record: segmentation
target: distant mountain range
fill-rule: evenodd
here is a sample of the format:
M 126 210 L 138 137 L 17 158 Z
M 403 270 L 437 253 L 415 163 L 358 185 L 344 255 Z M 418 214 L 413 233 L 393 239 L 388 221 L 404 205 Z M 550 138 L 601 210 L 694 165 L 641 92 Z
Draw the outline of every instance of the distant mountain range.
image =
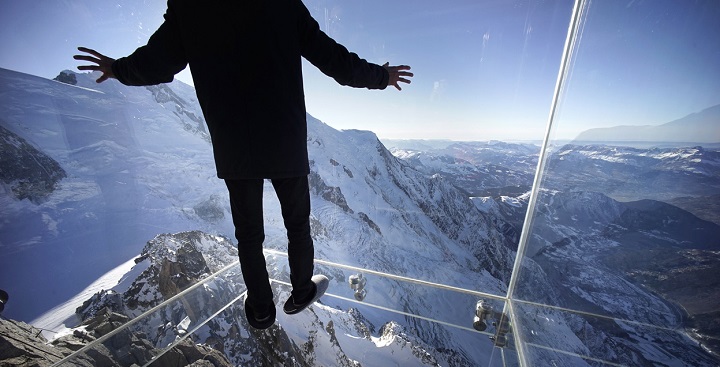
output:
M 545 169 L 544 185 L 549 188 L 562 191 L 585 191 L 600 192 L 619 201 L 633 201 L 645 199 L 660 200 L 677 205 L 704 219 L 720 224 L 720 213 L 716 198 L 720 190 L 720 149 L 696 146 L 656 148 L 640 148 L 595 143 L 582 145 L 567 144 L 550 147 Z M 426 175 L 440 175 L 471 196 L 506 196 L 517 197 L 530 190 L 537 165 L 540 149 L 538 145 L 524 143 L 484 142 L 442 142 L 428 141 L 421 145 L 413 141 L 389 141 L 389 148 L 395 155 Z
M 661 125 L 653 126 L 620 126 L 605 128 L 597 128 L 588 130 L 579 134 L 575 140 L 581 142 L 672 142 L 689 144 L 720 143 L 720 104 Z
M 666 321 L 693 331 L 704 346 L 720 352 L 720 318 L 718 298 L 720 286 L 715 275 L 720 269 L 720 200 L 720 150 L 697 145 L 643 148 L 588 143 L 551 146 L 543 172 L 542 188 L 537 203 L 528 255 L 540 266 L 548 281 L 554 283 L 543 297 L 534 301 L 544 303 L 558 302 L 561 306 L 596 313 L 623 314 L 614 302 L 599 301 L 596 296 L 613 294 L 612 299 L 617 301 L 625 294 L 631 298 L 626 304 L 642 304 L 641 287 L 663 295 L 670 303 L 651 306 L 673 316 Z M 391 150 L 418 170 L 430 175 L 440 175 L 474 196 L 478 207 L 513 224 L 506 232 L 510 235 L 519 232 L 523 225 L 539 147 L 527 144 L 518 145 L 495 142 L 434 142 L 392 141 Z M 534 288 L 520 288 L 524 299 L 537 297 Z M 682 305 L 687 312 L 678 311 L 677 304 Z

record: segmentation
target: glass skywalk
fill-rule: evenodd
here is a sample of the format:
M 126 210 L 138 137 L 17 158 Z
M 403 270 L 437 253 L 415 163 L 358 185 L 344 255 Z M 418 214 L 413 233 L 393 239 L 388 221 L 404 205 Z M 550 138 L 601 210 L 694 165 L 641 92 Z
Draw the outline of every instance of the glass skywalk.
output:
M 575 360 L 610 366 L 621 366 L 625 365 L 569 350 L 561 341 L 551 342 L 543 336 L 545 330 L 554 329 L 561 321 L 556 319 L 578 317 L 651 329 L 661 329 L 668 333 L 683 335 L 683 330 L 640 324 L 636 321 L 613 318 L 519 300 L 511 300 L 504 296 L 479 292 L 330 262 L 317 259 L 317 273 L 327 274 L 330 278 L 330 287 L 322 300 L 311 307 L 329 307 L 325 303 L 334 303 L 334 307 L 355 308 L 364 313 L 380 312 L 389 322 L 402 320 L 417 324 L 426 323 L 454 330 L 454 336 L 464 338 L 467 342 L 477 344 L 479 358 L 471 362 L 478 366 L 532 366 L 555 360 L 570 363 Z M 92 366 L 99 361 L 115 366 L 151 366 L 184 340 L 201 341 L 208 337 L 202 330 L 206 324 L 221 319 L 231 323 L 244 324 L 243 301 L 245 294 L 238 262 L 234 262 L 85 346 L 52 366 Z M 382 282 L 394 282 L 394 288 L 416 296 L 418 301 L 428 299 L 437 302 L 447 298 L 461 299 L 467 310 L 465 314 L 417 314 L 412 304 L 404 303 L 390 296 L 374 292 Z M 507 342 L 500 345 L 495 338 L 502 315 L 486 319 L 487 329 L 480 331 L 473 326 L 477 300 L 482 300 L 500 314 L 509 318 Z M 289 293 L 290 286 L 287 274 L 287 253 L 269 249 L 266 253 L 267 262 L 280 270 L 271 281 L 277 291 Z M 364 274 L 367 297 L 358 301 L 348 280 L 356 274 Z M 157 320 L 164 320 L 164 327 L 174 330 L 172 334 L 153 333 L 147 326 L 157 324 Z M 131 349 L 132 343 L 148 343 L 154 347 L 142 356 Z M 112 360 L 97 359 L 100 354 L 112 356 Z M 524 350 L 523 360 L 518 356 L 517 349 Z M 274 328 L 283 327 L 282 317 Z M 351 343 L 343 348 L 353 348 Z M 253 338 L 252 334 L 243 338 Z
M 366 366 L 382 366 L 379 352 L 394 351 L 434 366 L 437 355 L 458 366 L 717 366 L 719 362 L 717 274 L 720 269 L 720 171 L 720 6 L 717 1 L 635 0 L 381 1 L 303 0 L 324 31 L 372 62 L 410 63 L 417 77 L 401 94 L 360 94 L 340 87 L 306 63 L 304 72 L 309 117 L 316 272 L 330 277 L 330 287 L 320 302 L 297 316 L 285 316 L 280 308 L 290 291 L 284 232 L 273 192 L 267 189 L 266 256 L 278 307 L 278 320 L 267 334 L 249 328 L 243 312 L 244 284 L 237 264 L 224 257 L 225 267 L 185 288 L 138 295 L 131 302 L 164 301 L 143 312 L 117 317 L 109 306 L 75 330 L 77 338 L 94 339 L 85 331 L 107 321 L 101 336 L 53 366 L 149 366 L 177 358 L 179 348 L 198 347 L 207 358 L 232 358 L 239 363 L 259 354 L 270 364 L 291 355 L 311 355 L 299 365 L 325 364 L 309 351 L 311 338 L 323 338 L 344 357 Z M 141 89 L 107 83 L 98 85 L 86 75 L 65 73 L 63 83 L 48 80 L 72 65 L 74 46 L 94 46 L 118 58 L 145 42 L 149 30 L 160 24 L 165 4 L 134 0 L 120 4 L 76 0 L 37 7 L 18 2 L 2 4 L 0 72 L 0 164 L 0 287 L 11 295 L 2 316 L 29 321 L 80 293 L 108 270 L 137 257 L 145 243 L 159 233 L 176 233 L 193 229 L 219 236 L 233 233 L 225 187 L 214 176 L 210 146 L 192 88 L 178 84 Z M 45 196 L 26 190 L 19 161 L 44 162 L 44 154 L 65 171 L 48 172 L 54 165 L 38 165 L 37 170 L 63 178 Z M 398 16 L 391 20 L 378 16 L 378 8 Z M 53 75 L 35 68 L 38 59 Z
M 416 323 L 429 323 L 441 328 L 449 328 L 455 331 L 455 336 L 461 336 L 489 353 L 482 355 L 482 360 L 473 361 L 478 365 L 497 366 L 518 365 L 517 357 L 511 346 L 515 341 L 511 340 L 503 348 L 495 347 L 492 339 L 496 334 L 495 319 L 489 318 L 487 330 L 479 331 L 473 328 L 474 307 L 480 297 L 489 301 L 502 311 L 504 297 L 457 288 L 344 265 L 316 259 L 318 273 L 327 274 L 331 280 L 330 286 L 321 302 L 311 307 L 329 307 L 321 305 L 329 300 L 366 312 L 370 310 L 386 315 L 388 321 L 408 319 Z M 245 294 L 238 262 L 235 262 L 202 280 L 85 346 L 52 366 L 90 366 L 98 361 L 97 355 L 101 353 L 112 356 L 114 360 L 105 362 L 120 366 L 130 366 L 139 363 L 143 366 L 151 366 L 187 338 L 192 341 L 205 339 L 193 336 L 208 323 L 221 319 L 244 324 L 243 301 Z M 460 315 L 437 314 L 423 315 L 414 313 L 412 305 L 400 304 L 392 296 L 374 293 L 380 282 L 394 282 L 395 286 L 419 297 L 430 297 L 436 301 L 448 297 L 449 293 L 460 294 L 467 305 L 467 313 Z M 367 299 L 360 301 L 354 296 L 348 280 L 353 274 L 362 274 L 366 280 Z M 287 269 L 287 254 L 271 250 L 265 252 L 269 263 L 280 269 Z M 271 281 L 279 291 L 289 292 L 289 278 L 285 272 L 279 272 Z M 165 320 L 165 327 L 173 329 L 172 337 L 168 338 L 166 334 L 149 332 L 148 325 L 157 324 L 157 320 Z M 132 343 L 151 343 L 155 348 L 145 355 L 139 355 L 131 349 Z M 284 327 L 279 318 L 277 327 Z M 510 331 L 507 339 L 512 339 Z

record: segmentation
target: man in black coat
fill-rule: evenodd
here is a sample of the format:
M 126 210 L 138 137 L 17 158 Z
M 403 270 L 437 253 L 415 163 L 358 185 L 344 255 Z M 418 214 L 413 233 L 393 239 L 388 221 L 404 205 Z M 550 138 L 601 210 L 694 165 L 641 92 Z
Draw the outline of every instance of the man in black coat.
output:
M 262 206 L 263 180 L 270 179 L 279 199 L 287 233 L 292 292 L 284 307 L 286 314 L 298 313 L 320 297 L 325 289 L 317 285 L 328 280 L 323 276 L 312 276 L 314 252 L 309 223 L 310 201 L 308 178 L 307 128 L 302 75 L 301 56 L 342 85 L 382 90 L 391 84 L 401 91 L 400 82 L 410 83 L 410 67 L 372 64 L 352 53 L 322 32 L 301 0 L 260 0 L 232 1 L 210 0 L 169 0 L 164 22 L 144 45 L 128 56 L 115 60 L 91 49 L 79 47 L 86 54 L 75 55 L 74 59 L 92 62 L 77 69 L 101 72 L 98 83 L 114 77 L 125 85 L 151 85 L 173 81 L 174 75 L 189 65 L 199 101 L 210 133 L 218 177 L 225 180 L 229 193 L 242 273 L 248 290 L 244 308 L 249 322 L 254 328 L 265 329 L 274 323 L 276 312 L 262 248 L 264 237 Z

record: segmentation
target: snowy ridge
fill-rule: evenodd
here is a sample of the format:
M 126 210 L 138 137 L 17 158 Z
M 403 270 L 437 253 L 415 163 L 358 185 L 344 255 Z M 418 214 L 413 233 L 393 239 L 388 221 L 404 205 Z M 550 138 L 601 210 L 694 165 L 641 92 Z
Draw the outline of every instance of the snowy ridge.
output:
M 188 128 L 191 97 L 183 96 L 175 83 L 167 85 L 175 92 L 159 99 L 161 91 L 124 87 L 112 81 L 95 85 L 91 74 L 77 74 L 77 87 L 2 70 L 1 94 L 14 96 L 0 102 L 0 111 L 7 117 L 2 125 L 51 155 L 69 174 L 43 205 L 12 201 L 17 207 L 12 216 L 36 217 L 41 226 L 3 227 L 3 245 L 16 249 L 22 243 L 37 243 L 18 254 L 49 265 L 45 271 L 54 274 L 73 263 L 73 278 L 92 280 L 141 252 L 141 244 L 160 233 L 183 233 L 188 229 L 206 230 L 190 250 L 185 240 L 172 240 L 172 235 L 156 238 L 114 290 L 100 291 L 79 312 L 81 320 L 105 307 L 135 317 L 227 261 L 196 256 L 219 251 L 205 246 L 217 242 L 220 234 L 233 233 L 224 185 L 214 177 L 211 149 L 202 131 Z M 464 287 L 502 294 L 511 263 L 512 252 L 496 221 L 482 215 L 467 197 L 439 177 L 429 179 L 392 156 L 372 133 L 359 131 L 339 132 L 308 116 L 310 158 L 312 162 L 313 202 L 312 222 L 318 258 Z M 492 355 L 492 344 L 482 335 L 470 340 L 454 329 L 367 309 L 351 313 L 373 327 L 352 326 L 351 330 L 373 329 L 376 334 L 329 338 L 327 342 L 366 340 L 367 349 L 387 350 L 391 356 L 401 346 L 420 361 L 445 361 L 440 364 L 465 365 Z M 403 284 L 380 280 L 373 282 L 367 302 L 468 326 L 476 299 Z M 268 183 L 266 187 L 266 222 L 267 246 L 284 249 L 286 239 L 276 198 Z M 167 316 L 154 320 L 147 336 L 155 343 L 171 341 L 187 321 Z M 40 288 L 26 263 L 19 261 L 1 271 L 21 275 L 10 291 L 22 301 L 22 291 Z M 319 333 L 332 321 L 338 328 L 347 320 L 348 304 L 330 299 L 327 312 L 337 316 L 311 328 Z M 279 320 L 279 327 L 297 330 L 286 337 L 309 346 L 302 319 Z M 242 308 L 235 308 L 232 319 L 216 320 L 225 332 L 239 337 L 253 332 L 236 329 L 242 317 Z M 406 330 L 402 339 L 387 331 L 378 343 L 381 326 L 392 320 L 398 325 L 387 330 Z M 44 285 L 70 293 L 72 289 L 52 283 L 73 284 L 60 275 Z M 271 273 L 281 279 L 287 276 L 287 267 L 270 263 Z M 250 347 L 234 346 L 248 358 L 259 358 L 270 351 L 253 353 Z M 345 274 L 333 274 L 333 283 L 347 289 Z M 319 351 L 315 358 L 336 358 L 326 349 L 312 346 Z M 50 306 L 72 298 L 73 292 L 59 300 L 44 299 Z M 168 283 L 167 274 L 187 274 Z M 216 299 L 197 302 L 230 301 L 214 292 Z M 436 350 L 429 359 L 426 354 L 429 344 Z M 280 300 L 287 296 L 287 290 L 277 289 Z M 348 361 L 370 357 L 353 354 Z M 240 338 L 248 346 L 255 337 Z
M 502 259 L 509 254 L 504 237 L 500 235 L 490 220 L 477 211 L 471 201 L 449 183 L 439 178 L 428 178 L 395 158 L 387 151 L 374 134 L 369 132 L 349 131 L 338 132 L 309 117 L 309 142 L 310 156 L 313 161 L 311 169 L 319 175 L 327 186 L 338 187 L 348 208 L 355 214 L 342 210 L 326 200 L 316 200 L 314 212 L 331 214 L 325 216 L 332 221 L 338 221 L 343 217 L 365 218 L 361 233 L 346 237 L 355 244 L 345 244 L 340 246 L 358 254 L 351 258 L 359 259 L 370 258 L 376 261 L 384 258 L 400 256 L 408 259 L 376 269 L 382 271 L 394 269 L 393 273 L 434 281 L 449 278 L 445 276 L 437 277 L 419 272 L 427 272 L 427 263 L 442 262 L 445 267 L 454 264 L 456 271 L 468 273 L 467 263 L 477 263 L 469 268 L 488 269 L 496 277 L 502 277 L 509 268 L 507 262 L 493 271 L 479 263 L 490 261 L 489 257 Z M 342 233 L 351 230 L 354 226 L 335 225 L 316 233 Z M 340 257 L 343 263 L 364 266 L 368 264 Z M 362 256 L 363 251 L 379 256 Z M 396 252 L 391 256 L 382 256 L 389 251 Z M 418 264 L 418 269 L 403 268 Z M 353 247 L 368 250 L 353 251 Z M 463 254 L 470 254 L 469 258 L 462 258 Z M 411 261 L 420 258 L 424 261 Z M 328 257 L 334 261 L 339 258 Z M 480 255 L 481 250 L 487 253 Z M 459 286 L 468 285 L 454 283 Z
M 430 366 L 447 365 L 449 359 L 463 366 L 467 360 L 440 352 L 420 339 L 406 332 L 404 327 L 392 321 L 378 329 L 355 308 L 344 311 L 318 303 L 299 315 L 287 316 L 279 312 L 277 323 L 267 333 L 254 330 L 245 321 L 240 301 L 194 332 L 193 339 L 223 352 L 232 365 L 269 365 L 295 363 L 305 366 L 378 366 L 390 363 Z M 200 250 L 209 248 L 231 250 L 226 239 L 197 232 L 188 232 L 159 236 L 148 243 L 136 266 L 146 263 L 142 272 L 125 292 L 104 291 L 95 295 L 78 310 L 85 321 L 107 308 L 119 313 L 136 315 L 162 302 L 162 298 L 167 298 L 167 276 L 163 270 L 172 259 L 179 260 L 175 263 L 184 269 L 179 275 L 192 277 L 192 282 L 201 280 L 205 275 L 186 270 L 203 268 L 201 259 L 214 257 L 205 251 L 200 257 Z M 203 286 L 203 291 L 192 293 L 163 311 L 156 313 L 134 325 L 130 332 L 159 349 L 183 336 L 197 320 L 206 319 L 211 311 L 217 309 L 243 291 L 236 269 Z M 275 292 L 281 300 L 289 296 L 289 288 L 275 283 Z M 197 254 L 179 258 L 178 253 Z
M 408 144 L 401 141 L 390 141 L 393 145 L 390 149 L 394 156 L 402 159 L 415 168 L 428 175 L 439 174 L 457 186 L 468 192 L 470 196 L 485 196 L 490 194 L 489 189 L 524 186 L 528 189 L 536 167 L 539 147 L 532 144 L 507 143 L 494 141 L 484 142 L 456 142 L 441 148 L 424 151 L 402 148 Z
M 546 170 L 552 173 L 547 176 L 544 184 L 547 188 L 565 191 L 586 191 L 603 192 L 616 199 L 624 201 L 646 199 L 669 200 L 679 196 L 711 196 L 716 194 L 720 188 L 717 172 L 720 167 L 720 152 L 716 149 L 696 146 L 661 148 L 636 148 L 623 146 L 566 144 L 559 146 L 552 146 Z M 393 141 L 392 153 L 427 175 L 439 174 L 473 196 L 483 197 L 504 195 L 517 196 L 529 190 L 536 167 L 539 147 L 529 144 L 462 142 L 421 151 L 405 148 L 402 142 Z M 562 172 L 562 176 L 557 177 L 551 172 Z
M 16 220 L 0 222 L 0 248 L 14 256 L 3 261 L 2 278 L 15 280 L 4 288 L 14 295 L 14 306 L 8 315 L 30 320 L 70 298 L 111 269 L 138 255 L 146 241 L 159 233 L 176 232 L 188 229 L 201 229 L 211 233 L 232 233 L 232 224 L 224 215 L 228 210 L 213 198 L 224 197 L 226 189 L 215 175 L 211 147 L 201 131 L 186 129 L 187 114 L 178 113 L 175 100 L 159 104 L 147 88 L 128 88 L 112 80 L 101 84 L 94 83 L 95 75 L 77 73 L 77 86 L 0 69 L 0 113 L 2 126 L 54 159 L 66 171 L 66 178 L 60 181 L 51 195 L 39 203 L 15 200 L 5 194 L 1 196 L 0 216 Z M 181 107 L 189 113 L 200 115 L 191 87 L 172 82 L 173 93 L 186 103 Z M 29 263 L 41 263 L 54 277 L 38 282 Z M 49 296 L 38 301 L 29 295 L 38 292 Z
M 720 154 L 715 151 L 703 149 L 702 147 L 674 148 L 660 148 L 642 149 L 626 147 L 609 147 L 596 145 L 584 146 L 566 145 L 555 153 L 559 160 L 570 160 L 581 161 L 585 159 L 596 160 L 611 163 L 617 163 L 645 169 L 655 169 L 665 171 L 673 171 L 693 173 L 708 176 L 713 174 L 720 166 Z
M 234 260 L 233 231 L 224 185 L 215 176 L 210 147 L 190 88 L 176 82 L 155 89 L 126 87 L 112 81 L 98 85 L 91 74 L 77 74 L 77 87 L 0 69 L 0 113 L 2 126 L 56 161 L 68 173 L 46 199 L 38 203 L 13 198 L 6 192 L 0 193 L 0 214 L 17 220 L 0 222 L 1 245 L 10 256 L 3 259 L 0 276 L 10 280 L 14 304 L 29 318 L 66 301 L 109 270 L 135 257 L 137 262 L 113 288 L 99 291 L 77 311 L 82 320 L 106 309 L 135 317 Z M 550 177 L 539 201 L 537 216 L 517 295 L 521 299 L 629 320 L 616 322 L 524 304 L 517 330 L 527 342 L 547 347 L 528 350 L 535 359 L 580 366 L 591 364 L 553 349 L 630 364 L 651 364 L 662 359 L 671 364 L 712 365 L 713 361 L 686 336 L 673 330 L 648 328 L 636 322 L 679 327 L 683 312 L 611 266 L 624 263 L 612 251 L 622 248 L 637 261 L 648 243 L 708 251 L 716 242 L 703 243 L 718 229 L 684 212 L 646 202 L 620 203 L 617 196 L 643 196 L 649 187 L 659 194 L 676 194 L 684 176 L 706 177 L 698 171 L 717 170 L 717 152 L 703 149 L 630 151 L 622 148 L 565 146 L 547 164 L 553 169 L 572 167 L 567 176 Z M 312 226 L 317 258 L 438 283 L 505 295 L 529 192 L 526 181 L 533 173 L 537 156 L 535 147 L 494 142 L 444 147 L 458 159 L 433 158 L 431 170 L 419 161 L 404 161 L 391 154 L 371 131 L 338 131 L 308 115 L 308 146 L 311 163 Z M 287 364 L 341 366 L 372 365 L 498 365 L 497 350 L 483 335 L 369 306 L 374 305 L 466 327 L 470 326 L 477 297 L 368 275 L 368 293 L 363 305 L 328 296 L 298 316 L 279 315 L 275 326 L 266 333 L 248 328 L 240 301 L 198 330 L 191 340 L 213 346 L 235 364 L 262 365 Z M 211 310 L 226 305 L 245 291 L 236 271 L 203 287 L 201 292 L 152 316 L 136 331 L 155 348 L 178 339 Z M 265 186 L 266 247 L 286 250 L 286 240 L 278 202 L 269 183 Z M 329 275 L 332 292 L 353 298 L 347 282 L 348 271 L 318 265 L 315 270 Z M 270 277 L 286 282 L 290 273 L 283 258 L 268 255 Z M 279 306 L 290 293 L 284 283 L 273 283 Z M 708 192 L 718 189 L 712 174 L 699 186 Z M 614 173 L 588 181 L 599 165 Z M 37 264 L 54 277 L 37 281 Z M 30 294 L 48 294 L 37 304 L 26 301 Z M 637 173 L 657 178 L 650 187 Z M 605 186 L 617 189 L 613 194 L 598 194 Z
M 502 277 L 508 276 L 512 257 L 510 247 L 497 222 L 479 212 L 468 198 L 450 184 L 439 178 L 429 178 L 395 158 L 387 151 L 372 133 L 357 131 L 335 131 L 309 118 L 309 146 L 313 172 L 317 172 L 326 186 L 337 187 L 343 196 L 342 205 L 326 199 L 314 198 L 313 214 L 319 221 L 314 229 L 317 257 L 333 261 L 455 286 L 501 294 L 505 287 Z M 408 285 L 379 279 L 372 281 L 373 288 L 365 301 L 428 317 L 448 321 L 466 326 L 476 300 L 456 294 L 439 292 L 427 287 L 412 287 Z M 427 343 L 450 350 L 457 349 L 456 343 L 463 343 L 461 353 L 469 356 L 470 360 L 481 360 L 492 353 L 482 341 L 473 343 L 451 330 L 407 317 L 408 325 L 417 331 Z M 347 280 L 334 278 L 339 283 Z
M 561 147 L 550 156 L 547 169 L 551 172 L 563 172 L 563 176 L 548 175 L 546 185 L 551 188 L 561 190 L 578 190 L 602 192 L 616 199 L 624 201 L 647 199 L 666 201 L 683 196 L 699 197 L 715 195 L 720 188 L 718 173 L 720 166 L 720 151 L 698 147 L 674 148 L 654 148 L 644 149 L 598 145 L 566 145 Z M 591 181 L 587 177 L 595 177 Z

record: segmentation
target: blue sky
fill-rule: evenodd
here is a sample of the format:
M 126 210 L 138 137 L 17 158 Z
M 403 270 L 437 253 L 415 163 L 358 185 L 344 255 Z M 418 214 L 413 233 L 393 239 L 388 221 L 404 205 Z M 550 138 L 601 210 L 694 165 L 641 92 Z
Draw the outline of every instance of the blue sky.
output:
M 573 2 L 569 0 L 508 0 L 388 1 L 304 0 L 325 32 L 372 63 L 410 64 L 416 77 L 401 93 L 391 89 L 383 91 L 357 90 L 339 86 L 306 63 L 305 71 L 307 111 L 335 128 L 372 130 L 382 138 L 438 138 L 460 140 L 540 140 L 544 134 Z M 717 1 L 639 0 L 615 1 L 591 1 L 564 95 L 554 137 L 569 140 L 585 129 L 604 126 L 661 124 L 720 103 L 720 5 Z M 135 0 L 116 2 L 82 0 L 49 1 L 27 0 L 0 0 L 0 67 L 51 78 L 64 69 L 73 69 L 79 64 L 71 58 L 77 45 L 88 46 L 113 57 L 124 56 L 143 44 L 162 20 L 165 1 Z M 190 81 L 188 72 L 178 76 L 179 80 Z
M 581 41 L 574 59 L 557 127 L 559 132 L 578 131 L 577 127 L 598 127 L 622 125 L 654 125 L 672 121 L 720 103 L 720 5 L 719 1 L 635 0 L 631 1 L 594 1 L 590 7 L 583 28 Z

